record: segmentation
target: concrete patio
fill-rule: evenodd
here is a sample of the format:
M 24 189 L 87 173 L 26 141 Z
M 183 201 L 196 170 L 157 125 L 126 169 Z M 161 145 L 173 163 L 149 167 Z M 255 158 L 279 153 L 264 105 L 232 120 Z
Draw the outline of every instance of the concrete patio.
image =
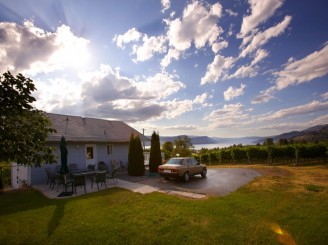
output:
M 148 185 L 132 182 L 121 179 L 117 179 L 117 183 L 114 183 L 114 181 L 110 180 L 107 183 L 107 189 L 110 188 L 117 187 L 130 190 L 134 192 L 139 192 L 137 193 L 145 194 L 155 192 L 159 192 L 174 195 L 182 196 L 195 199 L 205 198 L 206 195 L 188 192 L 168 190 L 164 190 L 159 188 Z M 76 189 L 76 194 L 70 195 L 71 196 L 58 197 L 59 193 L 65 192 L 63 186 L 59 186 L 58 190 L 56 185 L 53 190 L 46 184 L 37 185 L 33 185 L 33 187 L 41 192 L 45 197 L 52 199 L 56 199 L 69 198 L 84 195 L 98 191 L 97 185 L 95 183 L 91 189 L 91 181 L 87 179 L 86 188 L 86 193 L 84 192 L 84 188 L 79 186 Z M 106 189 L 105 185 L 99 185 L 99 191 Z M 67 191 L 71 191 L 71 187 L 67 187 Z

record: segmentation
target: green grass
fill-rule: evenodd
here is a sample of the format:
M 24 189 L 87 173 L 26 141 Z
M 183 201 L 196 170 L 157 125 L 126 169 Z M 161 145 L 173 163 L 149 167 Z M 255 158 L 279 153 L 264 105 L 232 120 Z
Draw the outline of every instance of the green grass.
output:
M 49 200 L 34 190 L 21 191 L 0 193 L 0 244 L 179 244 L 328 244 L 328 230 L 327 226 L 328 214 L 328 171 L 327 167 L 313 167 L 301 168 L 277 167 L 265 168 L 252 166 L 263 171 L 263 176 L 226 197 L 210 197 L 206 199 L 196 200 L 158 193 L 153 193 L 144 195 L 117 188 L 72 198 L 55 200 Z M 321 186 L 319 192 L 308 190 L 305 185 Z

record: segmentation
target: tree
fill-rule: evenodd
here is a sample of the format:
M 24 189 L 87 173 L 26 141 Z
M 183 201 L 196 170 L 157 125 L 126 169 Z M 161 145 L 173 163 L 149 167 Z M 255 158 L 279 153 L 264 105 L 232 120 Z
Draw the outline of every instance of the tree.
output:
M 191 156 L 191 150 L 193 147 L 192 142 L 191 144 L 191 139 L 187 136 L 180 136 L 175 140 L 174 145 L 175 146 L 172 153 L 172 156 L 176 156 L 179 155 L 180 157 L 184 157 Z
M 143 176 L 145 172 L 144 157 L 142 144 L 140 138 L 138 134 L 135 138 L 135 166 L 136 164 L 135 172 L 134 176 Z
M 49 133 L 55 132 L 55 130 L 51 128 L 51 121 L 45 116 L 43 111 L 38 110 L 32 106 L 32 103 L 37 100 L 30 94 L 36 90 L 32 80 L 23 76 L 22 74 L 18 74 L 15 78 L 10 72 L 5 72 L 0 78 L 0 105 L 1 109 L 0 120 L 0 161 L 8 164 L 11 162 L 16 162 L 19 164 L 40 166 L 41 164 L 46 162 L 51 163 L 55 162 L 55 156 L 53 153 L 54 149 L 46 146 L 46 140 Z
M 143 150 L 140 138 L 137 134 L 135 137 L 133 133 L 131 133 L 130 138 L 129 148 L 128 159 L 128 174 L 132 176 L 140 176 L 144 175 L 145 170 Z
M 274 145 L 274 141 L 273 138 L 266 138 L 264 142 L 263 143 L 264 146 L 270 146 Z
M 134 159 L 135 146 L 134 135 L 132 132 L 130 135 L 129 149 L 128 156 L 128 174 L 132 176 L 135 171 L 135 157 Z
M 158 172 L 158 166 L 162 164 L 162 159 L 160 147 L 160 138 L 158 134 L 154 131 L 151 137 L 151 145 L 149 163 L 149 168 L 150 172 Z
M 173 149 L 174 149 L 173 147 L 173 143 L 170 141 L 165 142 L 162 146 L 162 149 L 165 155 L 165 159 L 169 159 L 172 155 Z

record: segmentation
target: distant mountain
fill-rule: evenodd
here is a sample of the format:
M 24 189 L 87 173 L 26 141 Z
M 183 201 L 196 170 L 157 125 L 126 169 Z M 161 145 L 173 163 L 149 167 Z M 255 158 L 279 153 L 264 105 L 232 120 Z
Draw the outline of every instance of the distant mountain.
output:
M 262 144 L 266 138 L 272 138 L 276 142 L 281 139 L 285 139 L 289 140 L 293 139 L 295 141 L 306 141 L 310 142 L 313 141 L 317 141 L 328 140 L 328 124 L 324 125 L 319 125 L 300 131 L 293 131 L 274 136 L 260 137 L 255 136 L 251 137 L 224 138 L 217 137 L 199 136 L 186 136 L 191 139 L 191 143 L 194 145 L 208 145 L 212 144 L 239 145 L 237 144 L 247 145 Z M 187 135 L 180 135 L 178 136 L 160 136 L 160 143 L 161 145 L 169 141 L 173 142 L 179 137 L 183 137 Z M 150 142 L 146 142 L 146 146 L 150 146 Z M 148 136 L 150 140 L 152 136 Z
M 324 125 L 319 125 L 300 131 L 293 131 L 275 136 L 263 137 L 255 142 L 258 143 L 263 143 L 265 139 L 269 138 L 273 138 L 274 142 L 276 142 L 280 140 L 280 139 L 284 139 L 298 141 L 306 141 L 310 142 L 315 141 L 319 141 L 328 140 L 328 124 Z

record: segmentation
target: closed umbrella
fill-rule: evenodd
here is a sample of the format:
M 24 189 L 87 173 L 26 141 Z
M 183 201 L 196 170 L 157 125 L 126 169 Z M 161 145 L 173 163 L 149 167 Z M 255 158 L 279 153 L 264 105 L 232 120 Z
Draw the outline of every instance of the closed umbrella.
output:
M 68 151 L 66 145 L 66 141 L 64 136 L 62 136 L 60 144 L 61 158 L 61 165 L 60 172 L 61 174 L 65 174 L 69 172 L 67 161 Z

